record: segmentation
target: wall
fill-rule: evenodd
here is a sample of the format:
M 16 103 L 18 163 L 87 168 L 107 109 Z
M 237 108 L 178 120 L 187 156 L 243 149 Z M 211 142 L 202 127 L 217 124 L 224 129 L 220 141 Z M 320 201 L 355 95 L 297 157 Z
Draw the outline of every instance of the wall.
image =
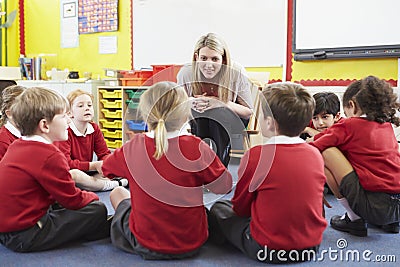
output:
M 128 70 L 132 68 L 131 37 L 131 1 L 127 0 L 119 0 L 119 29 L 115 32 L 88 34 L 79 35 L 79 47 L 75 48 L 60 48 L 60 0 L 25 0 L 25 47 L 27 56 L 36 56 L 40 54 L 57 54 L 56 62 L 57 68 L 62 69 L 67 68 L 71 70 L 79 70 L 81 76 L 86 72 L 92 72 L 94 77 L 98 74 L 104 76 L 104 68 L 119 69 L 123 69 Z M 117 36 L 118 40 L 118 49 L 117 54 L 98 54 L 98 36 Z M 8 57 L 12 58 L 9 65 L 17 66 L 18 58 L 19 54 L 14 51 L 10 52 Z M 13 41 L 12 46 L 19 52 L 18 32 L 13 33 Z
M 132 65 L 131 42 L 131 0 L 119 0 L 120 27 L 118 32 L 84 35 L 80 35 L 80 46 L 76 48 L 60 49 L 60 28 L 59 1 L 51 0 L 25 0 L 26 26 L 26 50 L 28 54 L 51 53 L 57 53 L 59 68 L 77 69 L 82 72 L 87 71 L 103 74 L 103 68 L 130 69 Z M 350 80 L 359 79 L 371 74 L 387 80 L 397 81 L 397 58 L 377 59 L 330 60 L 301 62 L 293 62 L 292 57 L 288 57 L 286 77 L 282 78 L 283 68 L 248 68 L 252 71 L 270 71 L 270 81 L 284 80 L 301 81 L 314 85 L 329 85 L 336 80 L 343 80 L 346 84 Z M 118 36 L 118 53 L 114 55 L 98 55 L 98 36 L 114 35 Z M 19 47 L 18 39 L 17 19 L 13 26 L 8 29 L 9 47 L 9 66 L 17 66 L 18 52 Z M 293 5 L 292 0 L 288 0 L 288 17 L 290 21 L 287 32 L 289 47 L 288 55 L 291 55 L 291 18 Z M 8 0 L 8 9 L 12 10 L 18 8 L 18 0 Z
M 2 60 L 1 65 L 4 66 L 8 65 L 9 66 L 18 66 L 19 49 L 18 36 L 19 32 L 18 27 L 18 14 L 17 17 L 13 23 L 10 27 L 6 29 L 2 28 L 2 42 L 1 46 L 2 52 Z M 8 14 L 14 10 L 18 10 L 18 0 L 7 0 L 7 9 L 5 9 L 5 1 L 1 2 L 2 7 L 1 11 L 5 11 Z M 7 32 L 7 65 L 6 62 L 5 45 L 6 39 L 5 41 L 6 30 Z M 5 17 L 2 16 L 2 22 L 5 23 Z

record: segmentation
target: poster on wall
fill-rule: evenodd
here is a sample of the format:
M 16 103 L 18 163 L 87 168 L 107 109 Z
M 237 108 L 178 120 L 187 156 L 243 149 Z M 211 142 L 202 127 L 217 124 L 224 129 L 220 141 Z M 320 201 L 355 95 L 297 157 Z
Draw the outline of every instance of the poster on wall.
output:
M 79 45 L 78 23 L 77 10 L 78 5 L 76 0 L 62 0 L 60 6 L 61 24 L 60 22 L 61 30 L 61 48 L 71 48 L 78 47 Z
M 116 31 L 118 30 L 118 0 L 79 0 L 78 3 L 79 7 L 78 8 L 79 34 Z

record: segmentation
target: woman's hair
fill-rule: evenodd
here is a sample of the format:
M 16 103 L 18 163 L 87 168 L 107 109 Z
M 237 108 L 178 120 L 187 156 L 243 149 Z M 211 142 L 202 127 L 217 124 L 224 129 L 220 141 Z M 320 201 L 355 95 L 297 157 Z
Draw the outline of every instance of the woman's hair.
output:
M 350 100 L 354 101 L 357 106 L 366 116 L 368 120 L 380 123 L 389 122 L 399 126 L 400 124 L 400 120 L 396 115 L 396 111 L 400 109 L 400 104 L 397 99 L 397 95 L 393 91 L 393 89 L 389 83 L 374 76 L 369 76 L 365 78 L 354 82 L 348 86 L 343 96 L 343 107 L 349 107 Z
M 315 100 L 302 85 L 288 82 L 276 83 L 269 85 L 263 89 L 260 100 L 261 107 L 265 118 L 269 116 L 274 118 L 274 119 L 278 125 L 279 133 L 290 137 L 299 136 L 301 133 L 309 123 L 312 117 L 315 106 Z
M 151 130 L 154 130 L 154 134 L 156 150 L 154 156 L 155 159 L 159 159 L 168 149 L 167 131 L 168 132 L 179 130 L 186 121 L 190 115 L 190 104 L 188 100 L 188 96 L 184 88 L 173 82 L 160 82 L 153 85 L 141 95 L 138 108 L 141 116 Z
M 16 85 L 12 85 L 4 89 L 1 94 L 0 101 L 1 110 L 0 119 L 0 126 L 2 126 L 6 123 L 7 119 L 6 111 L 9 110 L 14 102 L 15 98 L 21 94 L 26 88 L 23 86 Z
M 29 136 L 34 135 L 41 119 L 45 119 L 49 122 L 51 122 L 56 114 L 62 114 L 67 108 L 68 103 L 64 97 L 55 91 L 53 90 L 40 87 L 33 87 L 28 89 L 27 89 L 15 99 L 15 101 L 10 110 L 13 116 L 13 120 L 23 136 Z
M 316 105 L 315 108 L 313 116 L 314 115 L 315 116 L 322 113 L 336 115 L 339 111 L 340 113 L 340 101 L 338 97 L 335 93 L 329 92 L 319 92 L 315 94 L 314 93 L 313 97 L 315 100 Z
M 230 86 L 230 82 L 232 74 L 232 65 L 230 55 L 230 53 L 226 44 L 219 36 L 214 33 L 209 33 L 205 35 L 200 37 L 195 46 L 192 61 L 193 82 L 192 84 L 193 90 L 193 94 L 197 95 L 201 95 L 201 84 L 203 80 L 201 76 L 202 75 L 199 66 L 196 61 L 196 54 L 198 55 L 200 49 L 206 47 L 217 52 L 222 55 L 222 65 L 220 70 L 218 74 L 219 80 L 217 85 L 218 87 L 218 96 L 221 101 L 226 102 L 230 99 L 231 93 L 229 90 Z
M 82 95 L 89 95 L 93 103 L 94 99 L 94 98 L 92 94 L 83 90 L 79 89 L 75 89 L 77 90 L 72 91 L 67 95 L 67 99 L 69 103 L 70 107 L 72 107 L 74 100 L 78 97 Z

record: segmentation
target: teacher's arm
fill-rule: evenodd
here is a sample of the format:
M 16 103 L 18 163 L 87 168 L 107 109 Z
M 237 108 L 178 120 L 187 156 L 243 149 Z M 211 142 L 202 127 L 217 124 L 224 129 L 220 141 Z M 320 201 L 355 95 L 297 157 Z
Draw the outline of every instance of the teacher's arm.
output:
M 237 103 L 230 101 L 229 100 L 226 104 L 226 106 L 234 112 L 241 118 L 245 119 L 249 119 L 252 114 L 253 111 L 247 106 L 245 102 L 244 103 L 240 103 L 239 99 L 238 99 Z

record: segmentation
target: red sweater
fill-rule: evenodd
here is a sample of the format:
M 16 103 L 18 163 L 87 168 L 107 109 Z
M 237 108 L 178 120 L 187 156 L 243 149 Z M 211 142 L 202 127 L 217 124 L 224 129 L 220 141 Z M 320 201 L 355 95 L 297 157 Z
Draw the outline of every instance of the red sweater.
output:
M 0 160 L 2 159 L 8 148 L 11 143 L 18 139 L 19 138 L 15 136 L 3 125 L 0 129 Z
M 63 152 L 67 159 L 70 169 L 78 169 L 84 171 L 89 171 L 89 164 L 93 158 L 93 154 L 96 153 L 98 160 L 102 160 L 111 153 L 107 146 L 103 135 L 98 125 L 93 122 L 90 122 L 94 129 L 94 132 L 85 136 L 76 136 L 71 128 L 68 129 L 68 140 L 60 142 L 55 142 L 55 145 Z
M 394 134 L 393 129 L 390 123 L 385 123 L 381 124 L 373 121 L 369 121 L 364 118 L 358 117 L 351 117 L 338 124 L 333 125 L 311 144 L 318 148 L 321 152 L 330 147 L 338 147 L 353 167 L 359 177 L 360 183 L 365 190 L 378 192 L 395 193 L 400 193 L 400 155 L 398 151 L 398 144 Z
M 182 254 L 197 249 L 206 241 L 208 234 L 206 213 L 203 204 L 203 194 L 202 185 L 209 184 L 209 189 L 216 193 L 226 193 L 232 188 L 232 177 L 209 146 L 196 137 L 187 135 L 169 139 L 169 151 L 158 160 L 154 159 L 153 155 L 155 151 L 154 139 L 142 134 L 136 134 L 131 140 L 104 160 L 102 169 L 105 176 L 119 176 L 128 178 L 131 197 L 131 205 L 132 209 L 129 219 L 130 229 L 141 245 L 153 251 L 170 254 Z
M 20 139 L 10 145 L 6 154 L 0 164 L 0 212 L 1 216 L 0 223 L 0 232 L 8 232 L 17 231 L 29 228 L 36 224 L 39 219 L 45 215 L 50 205 L 56 201 L 66 208 L 74 210 L 82 208 L 91 202 L 98 199 L 97 195 L 91 192 L 82 191 L 76 187 L 69 173 L 69 169 L 68 164 L 63 154 L 53 145 L 35 141 L 28 141 Z
M 318 150 L 305 143 L 298 144 L 269 144 L 251 148 L 243 157 L 238 170 L 239 178 L 232 201 L 234 211 L 241 217 L 251 217 L 250 230 L 252 237 L 262 246 L 266 246 L 270 249 L 281 250 L 303 249 L 321 244 L 323 232 L 327 224 L 326 220 L 322 217 L 322 206 L 323 192 L 325 180 L 323 159 Z
M 321 135 L 323 135 L 325 131 L 319 133 L 314 136 L 314 140 L 318 139 Z M 334 124 L 339 123 L 340 123 L 344 121 L 346 119 L 342 117 L 338 118 L 340 119 Z M 309 127 L 311 127 L 311 128 L 315 129 L 315 128 L 312 121 L 311 119 Z

